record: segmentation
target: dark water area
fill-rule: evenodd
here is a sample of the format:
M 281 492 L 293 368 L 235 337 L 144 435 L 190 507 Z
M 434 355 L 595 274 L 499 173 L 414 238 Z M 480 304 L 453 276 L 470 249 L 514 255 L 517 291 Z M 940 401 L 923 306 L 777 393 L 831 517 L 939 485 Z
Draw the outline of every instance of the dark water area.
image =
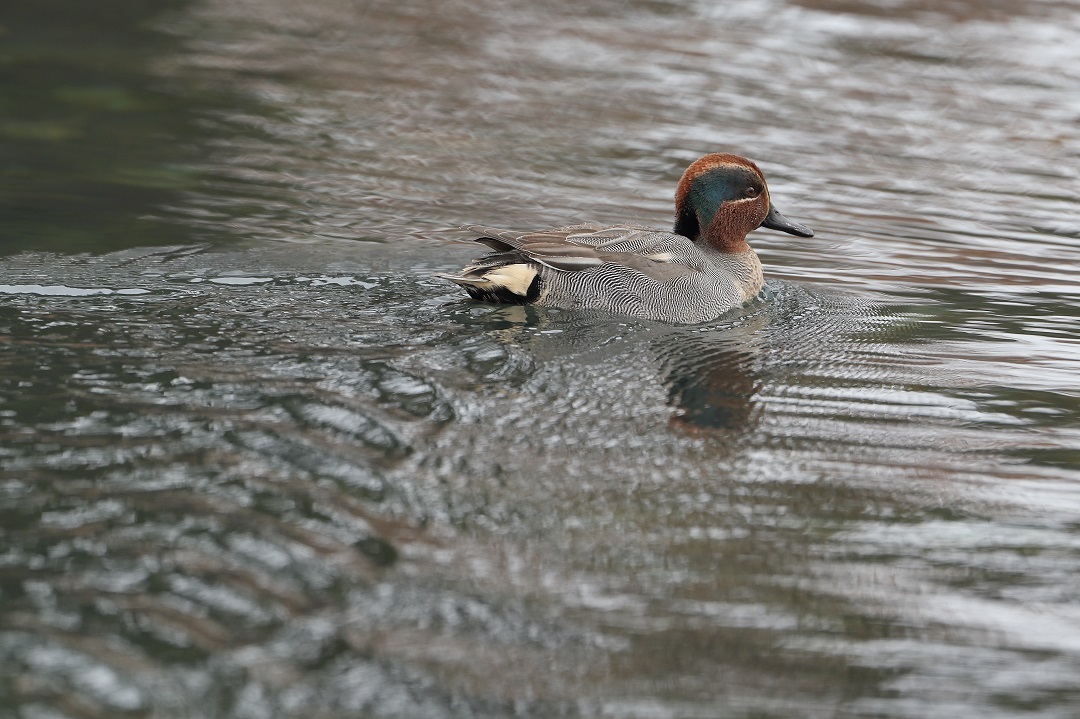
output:
M 224 0 L 156 3 L 47 1 L 0 9 L 0 677 L 0 717 L 124 717 L 1078 717 L 1080 709 L 1080 3 L 769 0 L 726 5 L 687 1 L 399 2 Z M 474 304 L 433 274 L 455 270 L 478 252 L 455 227 L 472 222 L 523 229 L 592 220 L 670 226 L 673 188 L 686 164 L 708 151 L 733 151 L 758 160 L 783 213 L 816 229 L 812 240 L 762 231 L 750 236 L 768 277 L 762 298 L 707 325 L 675 326 L 596 314 Z

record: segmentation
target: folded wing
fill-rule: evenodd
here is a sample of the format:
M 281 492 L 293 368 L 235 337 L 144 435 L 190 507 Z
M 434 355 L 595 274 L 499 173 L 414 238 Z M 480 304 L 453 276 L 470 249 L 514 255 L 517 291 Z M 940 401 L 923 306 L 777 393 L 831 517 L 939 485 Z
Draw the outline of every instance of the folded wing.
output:
M 629 225 L 602 227 L 595 222 L 526 233 L 475 225 L 462 228 L 477 233 L 476 240 L 495 251 L 480 258 L 457 275 L 439 275 L 464 287 L 474 298 L 486 301 L 520 304 L 532 303 L 539 296 L 541 275 L 545 269 L 556 272 L 580 272 L 607 265 L 663 283 L 701 270 L 695 247 L 685 238 L 664 231 Z

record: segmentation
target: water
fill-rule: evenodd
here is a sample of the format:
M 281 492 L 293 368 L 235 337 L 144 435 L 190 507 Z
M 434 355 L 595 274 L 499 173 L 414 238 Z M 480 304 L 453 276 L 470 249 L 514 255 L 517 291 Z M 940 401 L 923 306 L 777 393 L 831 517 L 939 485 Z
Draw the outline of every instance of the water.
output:
M 27 717 L 1059 717 L 1080 713 L 1080 400 L 1077 296 L 1080 292 L 1080 7 L 1074 2 L 681 2 L 303 2 L 98 3 L 94 14 L 57 0 L 6 10 L 0 20 L 2 186 L 0 204 L 0 704 L 4 716 Z M 768 297 L 706 326 L 679 327 L 597 315 L 470 304 L 433 273 L 457 269 L 478 251 L 451 228 L 471 221 L 527 229 L 592 219 L 669 226 L 674 185 L 688 161 L 716 149 L 749 155 L 763 166 L 779 209 L 818 231 L 810 240 L 761 231 L 750 238 L 766 266 Z

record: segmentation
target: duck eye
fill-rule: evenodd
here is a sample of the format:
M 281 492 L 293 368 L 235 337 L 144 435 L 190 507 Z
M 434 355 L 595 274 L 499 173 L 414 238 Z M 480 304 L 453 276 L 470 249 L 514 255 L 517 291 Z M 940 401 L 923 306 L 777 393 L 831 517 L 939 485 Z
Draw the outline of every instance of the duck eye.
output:
M 744 193 L 746 197 L 755 197 L 758 193 L 757 188 L 753 186 L 749 186 L 745 189 Z

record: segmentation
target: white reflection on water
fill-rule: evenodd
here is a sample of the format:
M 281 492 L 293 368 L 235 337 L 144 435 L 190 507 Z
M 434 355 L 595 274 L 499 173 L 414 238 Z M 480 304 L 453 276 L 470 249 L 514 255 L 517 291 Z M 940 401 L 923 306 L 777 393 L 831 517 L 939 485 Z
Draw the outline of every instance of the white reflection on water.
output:
M 35 284 L 28 284 L 24 285 L 0 285 L 0 293 L 9 294 L 28 294 L 46 296 L 71 297 L 78 297 L 98 295 L 137 295 L 146 293 L 150 290 L 135 288 L 121 289 L 117 290 L 106 288 L 86 288 L 70 287 L 62 285 L 51 285 L 47 286 Z

